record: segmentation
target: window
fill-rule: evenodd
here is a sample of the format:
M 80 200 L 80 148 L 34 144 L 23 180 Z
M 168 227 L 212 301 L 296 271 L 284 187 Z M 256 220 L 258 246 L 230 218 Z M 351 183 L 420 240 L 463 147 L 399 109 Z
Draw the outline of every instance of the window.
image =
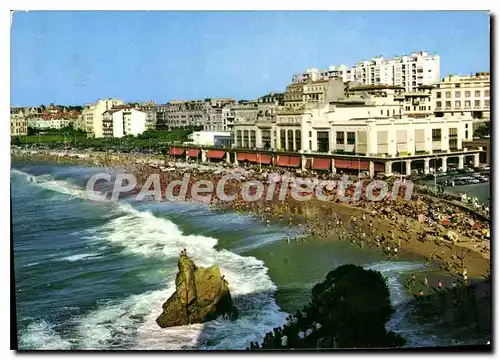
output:
M 317 141 L 318 151 L 321 152 L 328 152 L 329 150 L 329 135 L 328 131 L 318 131 L 317 134 Z
M 283 128 L 281 131 L 280 129 L 280 145 L 281 149 L 284 149 L 286 145 L 286 132 Z
M 432 141 L 441 141 L 441 129 L 432 129 Z
M 475 100 L 474 103 L 475 108 L 476 107 L 480 107 L 480 100 Z
M 465 128 L 468 129 L 468 125 L 470 124 L 465 124 Z
M 458 147 L 457 134 L 457 128 L 450 128 L 449 131 L 449 149 L 454 150 L 456 150 Z
M 481 95 L 481 91 L 480 90 L 476 90 L 474 93 L 475 98 L 476 97 L 480 97 Z
M 347 144 L 352 145 L 356 144 L 355 143 L 355 132 L 347 132 Z
M 490 101 L 491 100 L 488 99 L 484 100 L 484 105 L 485 107 L 489 107 L 490 105 Z
M 312 131 L 309 131 L 309 136 L 311 139 L 312 135 Z
M 343 146 L 344 142 L 344 132 L 336 132 L 336 144 L 342 144 Z
M 445 104 L 446 109 L 447 108 L 451 108 L 451 101 L 446 101 Z
M 466 130 L 465 133 L 465 137 L 467 140 L 468 136 L 468 130 Z
M 381 110 L 381 114 L 383 117 L 383 110 Z
M 471 93 L 470 91 L 465 91 L 465 97 L 468 98 L 470 97 Z
M 295 130 L 295 150 L 301 150 L 301 131 L 299 130 Z
M 255 148 L 256 146 L 256 131 L 254 130 L 250 130 L 250 142 L 249 147 L 251 148 Z
M 451 98 L 451 91 L 447 91 L 445 94 L 446 99 L 447 98 Z
M 471 101 L 469 100 L 465 100 L 465 106 L 466 108 L 470 108 L 471 104 Z
M 313 141 L 309 140 L 309 150 L 312 150 L 312 142 Z
M 455 98 L 460 98 L 461 96 L 461 91 L 455 91 Z
M 490 90 L 485 90 L 484 92 L 484 96 L 487 97 L 491 96 L 490 95 Z
M 293 138 L 293 130 L 288 130 L 288 139 L 287 150 L 289 150 L 289 151 L 293 150 L 294 143 Z
M 436 94 L 436 98 L 441 98 L 441 92 L 437 92 Z
M 455 84 L 455 87 L 458 88 L 462 85 L 459 84 Z
M 461 101 L 460 100 L 456 100 L 455 103 L 455 108 L 460 108 L 461 106 Z
M 242 132 L 241 130 L 237 130 L 237 134 L 236 139 L 237 146 L 242 147 Z

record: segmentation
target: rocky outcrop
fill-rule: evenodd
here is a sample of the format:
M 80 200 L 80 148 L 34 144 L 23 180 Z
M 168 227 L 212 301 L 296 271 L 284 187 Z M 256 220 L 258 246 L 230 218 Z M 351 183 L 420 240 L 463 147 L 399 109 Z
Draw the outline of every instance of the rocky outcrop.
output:
M 233 305 L 227 282 L 221 275 L 219 265 L 214 265 L 208 268 L 198 268 L 184 250 L 181 254 L 178 261 L 178 267 L 179 271 L 176 277 L 176 290 L 172 296 L 163 304 L 163 312 L 156 320 L 157 324 L 162 328 L 174 326 L 178 326 L 196 323 L 201 323 L 212 320 L 221 315 L 227 315 L 233 319 L 237 317 L 237 310 Z

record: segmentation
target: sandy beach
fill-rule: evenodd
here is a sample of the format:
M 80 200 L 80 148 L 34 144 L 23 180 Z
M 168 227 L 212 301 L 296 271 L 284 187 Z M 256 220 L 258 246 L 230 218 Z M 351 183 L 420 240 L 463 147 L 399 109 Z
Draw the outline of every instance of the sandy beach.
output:
M 414 193 L 409 201 L 404 200 L 402 187 L 396 200 L 387 200 L 376 202 L 365 200 L 347 203 L 332 201 L 327 202 L 314 199 L 307 201 L 296 201 L 289 195 L 293 187 L 288 187 L 285 201 L 280 201 L 275 197 L 269 201 L 263 197 L 257 201 L 244 202 L 239 195 L 234 201 L 217 201 L 216 196 L 212 197 L 211 207 L 215 210 L 219 209 L 250 213 L 264 222 L 277 222 L 289 224 L 301 228 L 306 236 L 320 237 L 329 241 L 349 241 L 357 246 L 378 249 L 391 258 L 427 261 L 430 268 L 440 270 L 460 279 L 465 268 L 469 278 L 482 279 L 490 271 L 490 240 L 483 234 L 490 231 L 490 223 L 464 210 L 436 200 L 432 200 Z M 124 154 L 88 153 L 84 154 L 46 151 L 29 152 L 16 150 L 12 152 L 12 159 L 18 161 L 41 162 L 55 162 L 63 164 L 76 164 L 84 166 L 101 166 L 125 170 L 136 175 L 139 184 L 143 184 L 151 173 L 160 173 L 162 188 L 172 180 L 181 179 L 186 170 L 191 172 L 191 182 L 202 179 L 216 182 L 224 174 L 235 170 L 232 166 L 225 164 L 188 165 L 180 161 L 165 160 L 163 156 Z M 271 169 L 257 167 L 243 168 L 240 172 L 245 180 L 263 179 Z M 226 184 L 226 193 L 239 193 L 241 182 L 231 181 Z M 423 213 L 429 221 L 420 221 Z M 285 174 L 285 169 L 272 169 Z M 163 171 L 168 167 L 171 171 Z M 354 189 L 347 189 L 347 193 Z

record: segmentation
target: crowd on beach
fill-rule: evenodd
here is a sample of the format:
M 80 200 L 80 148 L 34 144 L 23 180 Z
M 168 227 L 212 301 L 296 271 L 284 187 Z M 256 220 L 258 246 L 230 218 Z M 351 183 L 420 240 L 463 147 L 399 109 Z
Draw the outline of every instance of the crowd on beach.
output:
M 489 258 L 490 221 L 474 212 L 432 196 L 413 191 L 410 201 L 405 200 L 407 187 L 403 183 L 396 198 L 392 198 L 390 191 L 382 201 L 369 201 L 366 197 L 366 188 L 370 181 L 364 178 L 361 194 L 357 200 L 353 196 L 357 190 L 355 184 L 347 187 L 344 194 L 350 201 L 342 201 L 336 196 L 329 202 L 313 199 L 309 201 L 295 201 L 291 193 L 296 185 L 293 181 L 288 184 L 284 198 L 280 199 L 281 179 L 275 181 L 273 197 L 262 196 L 254 201 L 246 201 L 242 196 L 241 188 L 244 181 L 259 180 L 264 184 L 264 194 L 268 193 L 271 183 L 270 174 L 298 178 L 307 178 L 317 182 L 321 180 L 339 180 L 343 174 L 324 173 L 299 169 L 243 164 L 236 166 L 224 162 L 214 163 L 185 162 L 167 158 L 144 155 L 94 153 L 86 154 L 51 153 L 22 153 L 17 156 L 36 157 L 44 161 L 55 160 L 66 163 L 75 163 L 118 168 L 133 173 L 137 179 L 138 187 L 145 183 L 150 174 L 160 173 L 161 190 L 165 191 L 166 186 L 174 180 L 181 180 L 186 172 L 190 174 L 190 187 L 198 180 L 207 180 L 215 184 L 226 174 L 232 174 L 239 178 L 226 181 L 224 193 L 236 196 L 230 201 L 223 201 L 213 194 L 209 204 L 211 208 L 251 214 L 266 224 L 276 221 L 291 228 L 299 228 L 303 234 L 324 238 L 336 238 L 361 247 L 376 247 L 390 257 L 397 257 L 410 241 L 410 233 L 421 243 L 435 243 L 434 250 L 426 254 L 430 263 L 437 261 L 448 271 L 456 274 L 460 266 L 456 263 L 463 256 L 463 251 L 473 250 Z M 450 248 L 463 241 L 473 242 L 472 246 L 462 251 L 443 251 L 446 247 Z M 325 196 L 335 195 L 338 189 L 334 186 L 323 190 Z M 289 242 L 303 239 L 289 233 L 283 241 Z M 384 229 L 380 224 L 381 220 L 389 225 Z M 358 181 L 358 177 L 352 176 L 351 181 Z M 186 200 L 190 200 L 190 192 L 188 191 Z M 179 190 L 174 188 L 174 195 Z
M 246 350 L 266 349 L 305 349 L 320 348 L 319 342 L 324 338 L 324 330 L 323 325 L 319 322 L 312 320 L 313 316 L 311 309 L 311 304 L 307 304 L 301 311 L 297 309 L 296 314 L 288 316 L 284 325 L 280 327 L 276 327 L 271 331 L 266 333 L 261 344 L 252 341 Z

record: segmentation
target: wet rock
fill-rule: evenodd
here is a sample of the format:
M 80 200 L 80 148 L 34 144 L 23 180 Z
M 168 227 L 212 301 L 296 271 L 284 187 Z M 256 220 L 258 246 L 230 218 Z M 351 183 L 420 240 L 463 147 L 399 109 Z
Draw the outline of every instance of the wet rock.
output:
M 178 263 L 178 267 L 179 271 L 176 277 L 176 290 L 172 296 L 163 304 L 163 313 L 155 320 L 161 328 L 185 325 L 196 323 L 201 323 L 212 320 L 222 315 L 227 315 L 233 319 L 237 317 L 237 310 L 233 305 L 227 282 L 221 275 L 220 270 L 218 265 L 214 265 L 208 268 L 198 268 L 191 259 L 183 252 L 180 257 Z

